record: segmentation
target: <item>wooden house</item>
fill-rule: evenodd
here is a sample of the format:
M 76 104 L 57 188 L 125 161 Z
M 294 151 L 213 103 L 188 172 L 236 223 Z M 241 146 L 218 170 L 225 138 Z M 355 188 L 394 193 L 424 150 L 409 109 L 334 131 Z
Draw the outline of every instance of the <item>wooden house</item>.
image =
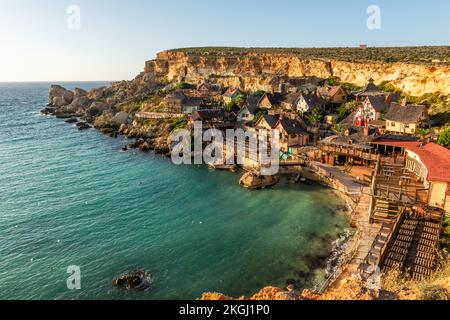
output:
M 292 154 L 296 154 L 297 149 L 309 144 L 310 140 L 310 135 L 306 132 L 304 130 L 302 126 L 298 121 L 285 117 L 281 116 L 276 125 L 275 128 L 279 132 L 280 136 L 280 151 L 286 153 Z
M 270 132 L 275 129 L 277 125 L 280 118 L 280 116 L 278 115 L 263 115 L 258 121 L 255 126 L 256 129 L 264 129 L 269 131 Z
M 180 91 L 176 91 L 169 94 L 165 97 L 164 101 L 166 108 L 166 112 L 174 114 L 190 114 L 194 111 L 201 110 L 204 106 L 205 103 L 202 97 L 190 97 L 186 95 Z
M 242 93 L 239 88 L 233 87 L 231 87 L 227 89 L 227 90 L 222 96 L 223 100 L 225 104 L 230 104 L 236 101 L 237 98 L 242 95 Z
M 230 122 L 230 118 L 228 114 L 224 110 L 220 109 L 206 109 L 204 110 L 200 110 L 192 112 L 189 119 L 191 124 L 197 121 L 201 121 L 204 128 L 219 126 L 223 125 Z
M 297 104 L 299 99 L 302 94 L 301 92 L 295 92 L 284 95 L 282 98 L 280 104 L 284 109 L 291 110 L 296 110 L 298 109 L 298 105 Z
M 325 86 L 323 87 L 319 87 L 317 90 L 317 95 L 322 99 L 328 103 L 333 104 L 342 104 L 348 101 L 348 95 L 344 88 L 341 86 Z
M 298 111 L 304 114 L 309 113 L 315 108 L 324 108 L 326 104 L 324 100 L 319 97 L 315 95 L 309 95 L 301 94 L 295 104 L 297 111 Z
M 367 96 L 366 98 L 357 108 L 355 115 L 355 125 L 360 126 L 365 126 L 373 121 L 380 120 L 383 113 L 387 112 L 388 106 L 385 96 Z
M 257 103 L 258 108 L 263 109 L 271 109 L 274 107 L 274 103 L 272 101 L 271 96 L 270 96 L 266 93 L 264 93 L 260 98 Z
M 404 105 L 396 103 L 391 103 L 388 111 L 385 116 L 386 126 L 386 131 L 390 133 L 411 135 L 415 135 L 418 129 L 422 127 L 426 123 L 427 119 L 427 111 L 426 106 L 418 105 Z
M 274 106 L 268 94 L 264 93 L 265 94 L 250 94 L 247 98 L 246 102 L 242 109 L 238 112 L 237 119 L 239 122 L 246 121 L 253 121 L 256 114 L 258 110 L 263 109 L 270 109 Z
M 197 90 L 201 96 L 205 97 L 209 97 L 219 95 L 221 95 L 222 91 L 222 86 L 219 84 L 212 84 L 204 82 L 197 86 Z

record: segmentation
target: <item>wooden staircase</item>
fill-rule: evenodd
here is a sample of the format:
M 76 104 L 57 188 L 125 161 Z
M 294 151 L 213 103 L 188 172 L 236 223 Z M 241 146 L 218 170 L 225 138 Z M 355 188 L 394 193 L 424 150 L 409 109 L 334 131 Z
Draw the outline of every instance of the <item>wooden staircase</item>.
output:
M 383 222 L 392 223 L 396 221 L 399 215 L 402 211 L 404 209 L 400 205 L 386 200 L 376 199 L 375 200 L 375 205 L 373 217 L 376 220 Z
M 425 216 L 421 210 L 413 210 L 404 216 L 400 223 L 398 230 L 395 234 L 389 246 L 388 252 L 382 264 L 382 272 L 389 272 L 390 270 L 397 269 L 408 274 L 414 280 L 421 280 L 429 278 L 433 273 L 436 270 L 439 256 L 439 245 L 440 235 L 442 228 L 442 219 L 443 215 L 437 216 L 435 212 L 429 213 L 424 209 L 426 212 Z M 439 218 L 434 219 L 430 217 Z

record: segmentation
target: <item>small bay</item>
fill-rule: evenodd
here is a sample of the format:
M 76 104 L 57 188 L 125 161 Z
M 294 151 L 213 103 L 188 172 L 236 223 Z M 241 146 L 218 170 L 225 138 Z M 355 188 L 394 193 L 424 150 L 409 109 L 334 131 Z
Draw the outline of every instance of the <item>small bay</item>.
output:
M 257 191 L 244 190 L 237 184 L 241 175 L 225 172 L 213 172 L 204 167 L 173 165 L 170 160 L 151 153 L 121 152 L 126 138 L 113 139 L 94 130 L 79 132 L 75 126 L 39 113 L 47 102 L 49 83 L 2 83 L 0 90 L 0 299 L 196 299 L 206 291 L 221 292 L 230 296 L 250 295 L 269 285 L 285 287 L 287 281 L 294 280 L 300 288 L 310 287 L 321 277 L 334 240 L 349 226 L 348 216 L 336 209 L 344 205 L 334 192 L 322 186 L 291 184 L 284 180 L 272 189 Z M 125 292 L 112 287 L 112 279 L 119 273 L 141 268 L 150 273 L 154 281 L 152 289 L 145 292 Z M 82 290 L 72 291 L 66 289 L 67 269 L 71 265 L 80 266 Z M 60 83 L 69 89 L 99 87 L 108 83 Z

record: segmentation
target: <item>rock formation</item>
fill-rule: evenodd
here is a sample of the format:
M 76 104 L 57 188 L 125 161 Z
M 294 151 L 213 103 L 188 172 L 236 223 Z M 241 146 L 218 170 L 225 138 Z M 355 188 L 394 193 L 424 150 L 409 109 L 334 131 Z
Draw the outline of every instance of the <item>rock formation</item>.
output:
M 373 78 L 378 83 L 389 81 L 404 92 L 416 96 L 438 92 L 448 95 L 450 94 L 450 66 L 443 64 L 438 65 L 400 62 L 393 63 L 378 61 L 350 61 L 335 59 L 314 58 L 310 57 L 306 58 L 299 54 L 253 52 L 249 50 L 245 53 L 238 54 L 219 52 L 213 48 L 208 51 L 185 50 L 165 51 L 158 54 L 156 60 L 147 61 L 145 65 L 145 72 L 156 76 L 165 77 L 171 80 L 197 83 L 209 78 L 228 86 L 237 86 L 244 90 L 255 91 L 261 90 L 270 91 L 278 88 L 279 84 L 289 78 L 308 77 L 315 77 L 325 79 L 333 76 L 338 77 L 343 81 L 360 86 L 366 85 L 369 78 Z M 347 60 L 351 60 L 349 55 Z

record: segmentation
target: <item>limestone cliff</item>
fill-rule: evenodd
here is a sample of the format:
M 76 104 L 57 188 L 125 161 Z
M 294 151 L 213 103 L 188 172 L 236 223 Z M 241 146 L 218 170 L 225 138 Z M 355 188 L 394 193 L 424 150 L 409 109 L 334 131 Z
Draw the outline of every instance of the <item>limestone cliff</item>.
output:
M 450 96 L 450 66 L 446 64 L 427 64 L 400 62 L 391 63 L 382 61 L 365 61 L 365 62 L 341 59 L 313 58 L 291 53 L 272 53 L 258 52 L 232 53 L 209 51 L 191 51 L 175 50 L 160 52 L 155 60 L 147 61 L 145 67 L 145 73 L 155 73 L 170 80 L 191 82 L 196 83 L 209 78 L 225 85 L 239 86 L 243 89 L 252 91 L 277 89 L 280 83 L 289 78 L 311 77 L 324 79 L 334 76 L 339 77 L 341 81 L 363 86 L 367 84 L 367 80 L 372 77 L 377 83 L 389 81 L 404 92 L 417 97 L 427 93 L 441 93 Z

